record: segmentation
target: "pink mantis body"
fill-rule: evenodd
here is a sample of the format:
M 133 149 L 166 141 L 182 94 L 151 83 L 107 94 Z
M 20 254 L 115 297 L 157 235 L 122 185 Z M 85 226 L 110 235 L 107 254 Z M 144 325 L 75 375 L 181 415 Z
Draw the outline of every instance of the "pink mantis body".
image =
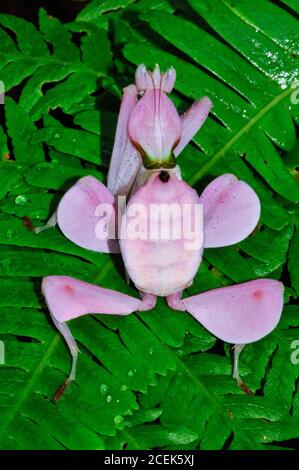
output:
M 143 66 L 139 66 L 136 73 L 136 85 L 131 85 L 124 90 L 111 162 L 108 175 L 108 189 L 93 177 L 83 177 L 63 197 L 54 216 L 46 226 L 58 224 L 65 236 L 80 246 L 94 251 L 115 253 L 120 250 L 128 276 L 139 290 L 141 299 L 136 298 L 65 276 L 49 276 L 44 278 L 42 288 L 53 321 L 66 340 L 73 358 L 72 368 L 67 383 L 75 379 L 78 348 L 66 322 L 70 320 L 89 313 L 125 315 L 154 308 L 157 296 L 165 297 L 170 308 L 177 310 L 187 311 L 209 331 L 221 340 L 235 344 L 234 376 L 241 385 L 238 370 L 238 356 L 245 344 L 257 341 L 272 331 L 279 321 L 283 306 L 283 285 L 276 280 L 260 279 L 233 286 L 216 289 L 187 298 L 181 298 L 182 291 L 191 284 L 201 262 L 204 248 L 227 246 L 237 243 L 247 237 L 257 225 L 260 214 L 260 204 L 257 195 L 246 183 L 238 180 L 234 175 L 226 174 L 211 182 L 200 196 L 186 183 L 182 181 L 175 159 L 199 129 L 207 117 L 212 104 L 206 96 L 197 102 L 180 118 L 174 106 L 166 94 L 172 91 L 175 80 L 175 72 L 172 68 L 162 75 L 157 65 L 151 74 Z M 148 226 L 158 223 L 148 208 L 157 203 L 181 208 L 187 206 L 194 212 L 198 206 L 203 206 L 203 237 L 198 237 L 194 248 L 188 249 L 186 236 L 151 238 Z M 139 238 L 126 236 L 115 241 L 108 229 L 103 236 L 99 236 L 98 225 L 104 214 L 97 209 L 104 204 L 106 209 L 106 227 L 116 218 L 118 195 L 129 196 L 129 202 L 125 209 L 126 217 L 132 218 L 132 208 L 141 206 L 144 210 L 141 220 L 145 228 Z M 174 219 L 181 222 L 184 212 L 175 213 Z M 126 219 L 122 217 L 116 221 L 121 230 Z

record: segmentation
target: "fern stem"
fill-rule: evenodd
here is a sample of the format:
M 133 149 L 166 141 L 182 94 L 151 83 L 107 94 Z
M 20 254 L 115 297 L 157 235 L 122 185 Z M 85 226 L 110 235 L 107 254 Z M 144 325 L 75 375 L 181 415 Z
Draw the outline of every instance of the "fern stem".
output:
M 0 434 L 7 431 L 10 425 L 13 421 L 20 410 L 23 404 L 26 400 L 34 388 L 36 382 L 41 373 L 46 366 L 49 358 L 55 348 L 59 342 L 60 338 L 58 334 L 55 334 L 54 338 L 50 343 L 43 356 L 41 360 L 38 364 L 26 386 L 10 410 L 10 412 L 4 418 L 1 423 L 0 430 Z
M 270 101 L 241 128 L 212 156 L 210 160 L 197 171 L 188 181 L 190 185 L 194 185 L 216 164 L 234 144 L 260 120 L 264 115 L 286 97 L 291 94 L 294 90 L 291 88 L 287 88 L 284 92 L 280 94 Z

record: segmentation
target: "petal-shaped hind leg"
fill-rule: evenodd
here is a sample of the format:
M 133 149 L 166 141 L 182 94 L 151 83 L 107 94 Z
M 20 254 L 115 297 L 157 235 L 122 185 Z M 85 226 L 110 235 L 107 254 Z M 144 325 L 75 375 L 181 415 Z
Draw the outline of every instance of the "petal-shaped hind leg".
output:
M 118 194 L 124 195 L 128 194 L 134 182 L 136 176 L 141 165 L 141 158 L 139 153 L 132 143 L 128 135 L 128 124 L 131 114 L 137 103 L 137 89 L 135 85 L 131 85 L 122 90 L 124 91 L 119 114 L 115 138 L 113 150 L 108 173 L 107 182 L 108 189 L 115 195 Z
M 67 380 L 68 383 L 75 379 L 76 368 L 76 364 L 78 353 L 78 348 L 74 339 L 66 323 L 69 320 L 88 314 L 104 314 L 127 315 L 135 311 L 151 310 L 155 306 L 156 300 L 156 296 L 149 294 L 142 294 L 142 299 L 135 298 L 122 293 L 107 289 L 67 276 L 48 276 L 43 279 L 42 287 L 42 291 L 52 318 L 57 328 L 63 336 L 69 347 L 73 359 L 71 373 Z
M 37 233 L 45 228 L 49 228 L 57 223 L 65 236 L 79 246 L 94 251 L 100 252 L 115 253 L 119 252 L 118 243 L 116 239 L 116 219 L 114 197 L 102 183 L 92 176 L 87 176 L 78 180 L 76 184 L 69 189 L 62 198 L 55 213 L 45 226 L 35 229 Z
M 283 306 L 283 284 L 278 281 L 270 279 L 260 279 L 244 283 L 226 287 L 214 289 L 206 292 L 183 299 L 177 298 L 176 303 L 174 300 L 174 295 L 166 298 L 172 308 L 186 310 L 209 331 L 218 338 L 226 342 L 234 344 L 248 344 L 259 340 L 271 332 L 276 326 L 280 318 Z
M 170 307 L 174 309 L 187 311 L 209 331 L 217 337 L 226 342 L 238 345 L 243 345 L 257 341 L 270 333 L 276 326 L 280 318 L 283 307 L 283 293 L 284 289 L 283 284 L 278 281 L 269 279 L 260 279 L 240 284 L 216 289 L 183 299 L 180 299 L 180 294 L 174 294 L 166 298 Z M 235 357 L 235 365 L 234 372 L 237 378 L 239 377 L 238 370 L 238 356 L 241 351 L 237 346 Z
M 58 205 L 57 214 L 58 225 L 66 237 L 81 247 L 98 252 L 114 253 L 119 251 L 115 230 L 116 226 L 116 218 L 114 202 L 114 197 L 106 187 L 102 183 L 92 176 L 88 176 L 80 179 L 72 188 L 71 187 L 63 197 Z
M 199 199 L 201 204 L 203 204 L 205 244 L 205 248 L 221 247 L 232 245 L 239 242 L 244 239 L 253 231 L 257 224 L 260 216 L 260 204 L 258 196 L 248 184 L 239 180 L 233 174 L 226 174 L 217 178 L 206 187 Z
M 174 150 L 174 156 L 178 157 L 183 150 L 202 126 L 207 118 L 210 110 L 212 107 L 212 103 L 208 97 L 204 97 L 196 102 L 183 114 L 181 118 L 182 126 L 182 134 L 180 140 L 178 144 Z

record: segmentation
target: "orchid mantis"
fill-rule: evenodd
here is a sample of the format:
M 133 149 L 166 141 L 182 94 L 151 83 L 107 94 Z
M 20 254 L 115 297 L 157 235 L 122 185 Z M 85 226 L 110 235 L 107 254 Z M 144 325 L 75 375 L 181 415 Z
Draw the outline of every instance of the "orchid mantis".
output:
M 181 118 L 168 96 L 174 86 L 176 74 L 173 68 L 162 74 L 157 64 L 152 74 L 142 64 L 136 70 L 136 83 L 125 88 L 119 115 L 114 146 L 108 176 L 108 189 L 94 177 L 84 177 L 68 190 L 60 202 L 56 213 L 46 226 L 58 225 L 65 236 L 78 245 L 93 251 L 111 253 L 121 252 L 128 277 L 140 292 L 140 299 L 65 276 L 48 276 L 43 279 L 42 291 L 54 323 L 67 342 L 73 359 L 71 371 L 66 384 L 75 379 L 78 350 L 76 343 L 67 325 L 68 321 L 86 314 L 104 314 L 125 315 L 154 308 L 157 296 L 164 296 L 170 308 L 188 312 L 210 332 L 222 340 L 236 345 L 234 352 L 234 376 L 240 386 L 242 382 L 238 370 L 238 357 L 244 345 L 257 341 L 272 331 L 279 321 L 283 306 L 283 285 L 276 280 L 260 279 L 237 285 L 216 289 L 182 299 L 182 291 L 192 284 L 193 279 L 201 263 L 204 248 L 222 247 L 235 244 L 246 238 L 256 227 L 260 214 L 260 201 L 251 187 L 231 174 L 226 174 L 217 178 L 209 184 L 200 196 L 182 178 L 175 160 L 203 124 L 212 106 L 211 101 L 206 97 L 195 103 Z M 148 209 L 153 204 L 162 204 L 162 220 L 168 203 L 180 209 L 188 206 L 194 214 L 197 207 L 203 207 L 203 232 L 192 249 L 186 248 L 188 241 L 184 233 L 179 237 L 150 237 L 149 225 L 158 223 L 158 218 L 152 215 Z M 124 215 L 132 219 L 133 209 L 141 206 L 144 210 L 138 220 L 146 223 L 138 236 L 129 237 L 127 232 L 117 240 L 108 229 L 113 220 L 122 230 Z M 122 216 L 118 215 L 119 196 L 128 198 L 128 203 Z M 103 213 L 99 208 L 105 206 L 105 230 L 99 234 L 98 223 L 103 229 Z M 174 220 L 182 222 L 184 211 L 174 214 Z

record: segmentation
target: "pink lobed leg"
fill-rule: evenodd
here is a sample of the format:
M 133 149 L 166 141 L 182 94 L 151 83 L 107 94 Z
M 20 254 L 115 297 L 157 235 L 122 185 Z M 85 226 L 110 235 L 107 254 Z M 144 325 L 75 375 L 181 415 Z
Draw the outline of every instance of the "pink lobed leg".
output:
M 211 101 L 208 97 L 204 97 L 196 102 L 181 116 L 182 128 L 182 133 L 181 138 L 177 146 L 175 147 L 174 152 L 175 157 L 178 157 L 183 150 L 192 139 L 202 126 L 207 118 L 210 110 L 213 106 Z
M 260 205 L 259 198 L 250 186 L 244 182 L 239 180 L 233 174 L 224 174 L 211 182 L 204 190 L 199 199 L 200 203 L 203 204 L 205 248 L 221 247 L 232 245 L 239 242 L 244 239 L 253 231 L 257 224 L 260 216 Z
M 137 89 L 135 85 L 130 85 L 125 88 L 122 100 L 118 119 L 116 132 L 113 150 L 108 173 L 107 182 L 108 189 L 115 195 L 120 194 L 124 195 L 128 194 L 137 174 L 141 164 L 141 158 L 139 153 L 132 143 L 128 135 L 128 124 L 131 114 L 137 103 Z
M 57 219 L 59 227 L 66 237 L 79 246 L 93 251 L 111 253 L 118 253 L 119 249 L 115 231 L 116 219 L 114 203 L 114 197 L 102 183 L 92 176 L 88 176 L 82 178 L 73 186 L 68 190 L 59 203 L 57 211 Z M 109 237 L 108 227 L 111 231 Z
M 116 218 L 114 197 L 102 183 L 92 176 L 87 176 L 78 180 L 65 194 L 62 198 L 55 212 L 44 226 L 38 227 L 34 229 L 35 233 L 39 233 L 54 226 L 58 225 L 65 236 L 74 243 L 81 247 L 97 252 L 118 253 L 120 248 L 116 239 L 116 227 L 117 223 Z
M 66 323 L 68 321 L 87 314 L 104 314 L 127 315 L 136 311 L 150 310 L 155 306 L 156 300 L 155 296 L 148 294 L 143 294 L 141 299 L 135 298 L 128 295 L 104 288 L 67 276 L 48 276 L 43 279 L 42 288 L 42 292 L 44 296 L 53 322 L 64 338 L 70 350 L 72 357 L 72 365 L 71 372 L 65 384 L 75 380 L 78 351 L 77 345 Z
M 259 279 L 244 283 L 212 290 L 193 296 L 183 299 L 176 298 L 172 295 L 169 303 L 169 297 L 167 297 L 167 301 L 173 308 L 187 311 L 209 331 L 214 335 L 226 342 L 234 344 L 247 344 L 257 341 L 270 333 L 276 326 L 280 318 L 283 306 L 283 284 L 278 281 L 270 279 Z
M 284 288 L 282 283 L 278 281 L 270 279 L 260 279 L 236 285 L 215 289 L 193 296 L 184 299 L 180 299 L 180 293 L 174 294 L 166 298 L 168 305 L 175 310 L 184 310 L 188 312 L 210 332 L 218 338 L 226 342 L 231 343 L 236 345 L 234 353 L 234 376 L 237 380 L 239 386 L 242 382 L 238 370 L 238 361 L 239 355 L 245 345 L 259 340 L 267 335 L 274 330 L 280 319 L 283 307 L 283 296 Z

